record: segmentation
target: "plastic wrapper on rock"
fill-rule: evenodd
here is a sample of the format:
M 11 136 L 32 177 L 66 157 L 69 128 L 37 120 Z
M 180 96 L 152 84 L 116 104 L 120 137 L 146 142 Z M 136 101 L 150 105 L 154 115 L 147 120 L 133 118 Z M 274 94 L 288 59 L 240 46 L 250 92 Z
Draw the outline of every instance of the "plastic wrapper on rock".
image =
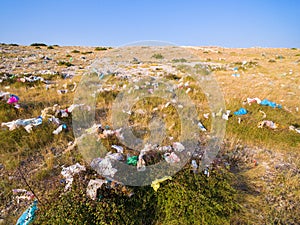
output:
M 89 196 L 92 200 L 96 200 L 97 196 L 97 192 L 102 186 L 102 185 L 107 183 L 107 181 L 102 179 L 97 179 L 93 180 L 90 180 L 88 184 L 87 191 L 86 191 L 88 198 Z

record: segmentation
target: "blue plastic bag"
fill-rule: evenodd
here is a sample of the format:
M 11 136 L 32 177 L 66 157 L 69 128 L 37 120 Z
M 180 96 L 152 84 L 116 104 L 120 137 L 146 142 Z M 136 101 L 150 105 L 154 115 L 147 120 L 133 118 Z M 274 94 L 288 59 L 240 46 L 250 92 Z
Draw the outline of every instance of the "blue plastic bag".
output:
M 267 106 L 269 106 L 273 108 L 277 108 L 276 107 L 281 109 L 283 107 L 281 105 L 277 104 L 274 102 L 272 102 L 266 99 L 265 99 L 261 101 L 260 105 Z
M 34 219 L 35 217 L 35 213 L 37 209 L 37 200 L 34 200 L 34 201 L 31 206 L 29 206 L 27 210 L 20 216 L 16 224 L 17 225 L 27 225 L 31 223 Z
M 238 111 L 234 112 L 234 115 L 244 115 L 248 113 L 246 109 L 244 108 L 240 108 Z

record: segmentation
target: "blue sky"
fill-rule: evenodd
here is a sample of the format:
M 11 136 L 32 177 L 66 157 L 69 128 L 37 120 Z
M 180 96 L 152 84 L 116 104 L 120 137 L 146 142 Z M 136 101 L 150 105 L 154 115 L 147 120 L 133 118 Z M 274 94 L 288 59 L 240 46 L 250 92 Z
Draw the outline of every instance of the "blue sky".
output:
M 251 47 L 255 46 L 268 47 L 295 47 L 300 48 L 300 0 L 241 0 L 237 1 L 229 0 L 188 0 L 184 1 L 174 0 L 122 0 L 87 0 L 83 1 L 75 0 L 1 0 L 0 17 L 0 42 L 28 45 L 35 42 L 40 42 L 48 44 L 98 46 L 117 46 L 136 41 L 145 40 L 157 40 L 169 42 L 179 45 L 238 47 Z

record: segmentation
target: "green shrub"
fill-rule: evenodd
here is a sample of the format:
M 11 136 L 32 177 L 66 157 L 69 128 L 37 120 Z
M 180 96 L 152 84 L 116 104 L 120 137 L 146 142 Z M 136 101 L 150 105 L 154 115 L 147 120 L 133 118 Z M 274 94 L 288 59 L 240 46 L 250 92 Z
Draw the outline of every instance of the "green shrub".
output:
M 187 62 L 187 60 L 183 58 L 179 58 L 181 59 L 173 59 L 172 62 L 175 63 L 182 63 Z
M 154 55 L 153 53 L 152 58 L 159 59 L 163 59 L 164 58 L 162 54 L 158 53 L 155 54 Z
M 58 66 L 66 66 L 69 67 L 74 65 L 69 62 L 63 61 L 59 61 L 58 64 Z
M 82 52 L 81 54 L 85 55 L 88 54 L 92 54 L 94 52 L 90 51 L 86 51 L 88 52 Z
M 48 46 L 47 49 L 54 49 L 54 47 L 52 46 Z
M 95 51 L 103 51 L 109 49 L 105 47 L 97 47 L 96 46 Z
M 98 191 L 98 199 L 93 201 L 86 197 L 85 190 L 87 182 L 79 181 L 75 179 L 73 184 L 72 191 L 62 195 L 59 193 L 53 193 L 51 199 L 48 199 L 49 204 L 40 207 L 34 224 L 125 224 L 131 225 L 154 224 L 164 224 L 168 225 L 175 224 L 229 224 L 234 212 L 239 209 L 237 204 L 235 190 L 230 186 L 231 176 L 228 171 L 220 171 L 216 172 L 212 171 L 212 176 L 208 178 L 201 174 L 191 174 L 189 169 L 186 168 L 174 176 L 174 180 L 163 182 L 156 193 L 150 186 L 138 187 L 133 188 L 134 195 L 130 197 L 117 190 L 104 188 Z
M 80 53 L 80 51 L 78 50 L 75 50 L 71 51 L 71 53 Z
M 48 46 L 46 44 L 42 43 L 33 43 L 29 46 L 40 46 L 38 47 L 44 46 Z

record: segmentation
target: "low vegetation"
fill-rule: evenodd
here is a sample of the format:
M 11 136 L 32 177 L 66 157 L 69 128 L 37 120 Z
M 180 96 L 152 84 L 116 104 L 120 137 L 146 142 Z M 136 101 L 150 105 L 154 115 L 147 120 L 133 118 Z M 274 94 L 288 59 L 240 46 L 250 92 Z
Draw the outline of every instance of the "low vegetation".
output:
M 267 57 L 262 57 L 260 52 L 253 52 L 240 56 L 231 49 L 222 49 L 222 57 L 231 59 L 222 62 L 222 69 L 215 69 L 212 64 L 207 67 L 215 71 L 216 77 L 224 94 L 226 109 L 231 109 L 231 114 L 226 124 L 226 133 L 216 161 L 208 177 L 201 171 L 195 173 L 191 170 L 190 162 L 170 180 L 163 182 L 156 193 L 151 186 L 135 187 L 128 187 L 134 194 L 130 197 L 121 190 L 104 187 L 99 190 L 96 201 L 86 197 L 86 188 L 90 179 L 101 178 L 98 174 L 90 168 L 76 147 L 70 152 L 64 152 L 74 140 L 71 117 L 60 118 L 62 122 L 68 125 L 68 129 L 57 135 L 52 134 L 56 126 L 49 122 L 45 121 L 28 134 L 23 127 L 10 131 L 5 126 L 0 129 L 0 203 L 1 219 L 5 219 L 5 224 L 15 224 L 17 219 L 31 202 L 23 200 L 18 205 L 11 189 L 20 188 L 34 191 L 39 200 L 36 218 L 33 224 L 163 224 L 168 225 L 179 224 L 297 224 L 300 220 L 299 154 L 300 134 L 289 129 L 290 124 L 299 128 L 298 95 L 299 77 L 297 67 L 294 62 L 298 59 L 293 49 L 280 52 L 282 61 L 291 60 L 286 64 L 278 60 L 274 63 L 269 63 L 269 59 L 276 58 L 276 52 L 271 49 L 261 49 Z M 20 109 L 15 108 L 4 101 L 0 102 L 0 122 L 31 118 L 39 116 L 44 108 L 58 104 L 65 108 L 73 103 L 74 92 L 63 95 L 56 93 L 64 85 L 70 87 L 82 77 L 76 76 L 69 81 L 59 74 L 37 74 L 54 83 L 47 91 L 43 82 L 25 83 L 18 81 L 18 77 L 13 74 L 0 73 L 0 77 L 9 77 L 0 83 L 1 91 L 5 91 L 9 85 L 8 91 L 20 96 Z M 137 102 L 132 109 L 133 113 L 129 117 L 133 132 L 141 138 L 149 136 L 147 128 L 152 116 L 161 116 L 164 120 L 166 127 L 172 127 L 167 135 L 176 139 L 180 136 L 177 111 L 173 108 L 161 109 L 159 105 L 165 105 L 167 101 L 157 98 Z M 210 111 L 206 95 L 193 79 L 183 78 L 182 83 L 189 81 L 191 91 L 187 94 L 196 106 L 199 119 L 207 129 L 211 129 L 211 113 L 207 120 L 204 114 Z M 119 92 L 115 90 L 101 92 L 97 98 L 97 109 L 96 114 L 103 125 L 110 125 L 111 107 Z M 65 185 L 60 174 L 62 166 L 74 165 L 77 161 L 86 166 L 88 171 L 74 176 L 74 181 L 70 191 L 64 192 Z M 283 105 L 282 109 L 267 107 L 254 103 L 250 105 L 242 103 L 248 97 L 267 98 Z M 74 65 L 63 60 L 71 56 L 75 58 L 84 48 L 77 50 L 67 49 L 55 63 L 63 69 Z M 279 123 L 278 129 L 258 128 L 258 123 L 265 119 Z M 113 77 L 107 82 L 108 86 L 121 86 L 128 85 L 127 81 Z M 169 73 L 162 73 L 165 79 L 177 83 L 181 82 L 181 76 Z M 173 58 L 172 62 L 183 70 L 187 58 Z M 108 149 L 118 141 L 114 138 L 103 139 L 103 145 Z M 198 131 L 202 147 L 207 145 L 208 134 Z M 219 54 L 208 51 L 212 63 L 220 63 Z M 241 107 L 249 112 L 241 116 L 231 115 Z M 232 77 L 232 67 L 238 67 L 240 78 Z M 101 48 L 93 52 L 84 50 L 90 57 L 106 49 Z M 151 55 L 153 59 L 165 59 L 168 55 L 156 54 Z M 208 55 L 202 49 L 199 54 L 203 61 Z M 292 69 L 294 73 L 279 77 L 280 73 L 288 73 Z M 143 109 L 142 113 L 134 113 L 139 109 Z M 243 58 L 247 58 L 247 63 L 242 63 Z M 267 115 L 264 119 L 261 110 Z M 226 68 L 225 64 L 230 65 L 230 69 Z M 55 52 L 58 48 L 54 48 L 50 50 Z M 58 49 L 63 52 L 64 47 Z M 76 59 L 73 64 L 77 66 Z

